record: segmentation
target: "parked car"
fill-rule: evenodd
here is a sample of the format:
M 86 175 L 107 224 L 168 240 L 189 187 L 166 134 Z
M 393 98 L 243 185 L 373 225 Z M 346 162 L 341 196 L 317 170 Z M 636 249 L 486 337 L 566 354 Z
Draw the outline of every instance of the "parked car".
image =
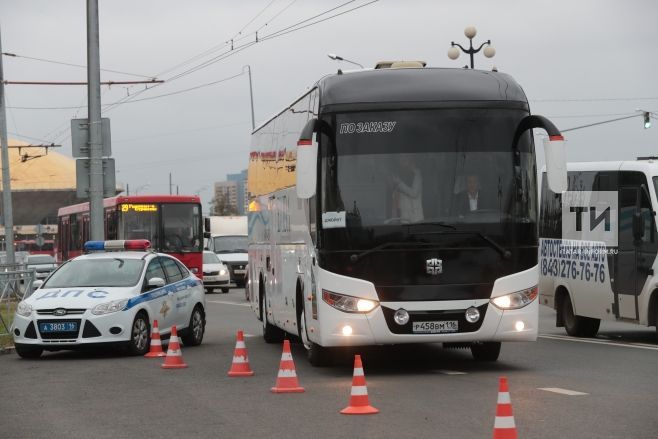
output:
M 52 255 L 39 254 L 34 255 L 29 255 L 26 262 L 28 269 L 34 269 L 36 273 L 34 278 L 38 280 L 43 280 L 47 278 L 50 274 L 53 271 L 57 268 L 57 264 L 55 259 Z
M 213 251 L 203 251 L 203 282 L 206 293 L 212 293 L 215 288 L 221 288 L 222 293 L 229 293 L 230 276 L 228 268 Z
M 150 331 L 154 320 L 158 320 L 161 334 L 167 336 L 175 325 L 185 346 L 194 346 L 202 343 L 205 327 L 205 300 L 202 282 L 176 259 L 166 254 L 147 251 L 150 244 L 147 240 L 91 241 L 85 244 L 86 254 L 65 262 L 44 281 L 35 281 L 36 291 L 18 303 L 11 329 L 17 354 L 22 357 L 36 358 L 45 350 L 73 349 L 93 345 L 123 345 L 132 355 L 143 355 L 150 349 Z

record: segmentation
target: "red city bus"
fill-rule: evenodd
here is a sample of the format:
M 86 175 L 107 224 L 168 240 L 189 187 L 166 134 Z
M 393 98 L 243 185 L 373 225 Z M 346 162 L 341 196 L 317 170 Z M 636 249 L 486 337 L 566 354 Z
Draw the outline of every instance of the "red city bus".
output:
M 130 239 L 149 239 L 152 249 L 175 256 L 194 273 L 201 275 L 202 269 L 203 233 L 200 197 L 196 196 L 162 195 L 139 195 L 135 196 L 118 196 L 104 199 L 105 240 Z M 58 212 L 58 238 L 56 248 L 57 260 L 62 262 L 82 254 L 84 243 L 90 239 L 90 227 L 89 202 L 60 208 Z
M 44 254 L 48 255 L 55 256 L 54 245 L 54 240 L 44 240 L 41 246 L 37 246 L 37 241 L 34 239 L 25 239 L 23 240 L 15 240 L 14 243 L 15 251 L 20 252 L 27 252 L 30 254 Z

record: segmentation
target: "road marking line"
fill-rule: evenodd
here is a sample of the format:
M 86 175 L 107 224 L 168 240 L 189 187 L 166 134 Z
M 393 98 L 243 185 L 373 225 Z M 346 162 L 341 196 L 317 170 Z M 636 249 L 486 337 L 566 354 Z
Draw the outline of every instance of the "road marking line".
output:
M 641 349 L 658 351 L 658 346 L 646 344 L 628 342 L 628 343 L 605 340 L 595 339 L 584 339 L 567 336 L 542 334 L 544 335 L 539 335 L 539 338 L 585 343 L 606 345 L 611 346 L 623 347 Z
M 460 371 L 444 370 L 439 370 L 436 372 L 446 375 L 464 375 L 468 373 Z
M 206 300 L 206 302 L 211 303 L 222 304 L 238 306 L 248 307 L 250 306 L 249 304 L 245 304 L 230 302 L 226 301 L 208 300 Z
M 585 393 L 566 389 L 558 388 L 538 388 L 538 390 L 540 390 L 561 394 L 571 396 L 577 396 L 588 395 L 588 393 Z

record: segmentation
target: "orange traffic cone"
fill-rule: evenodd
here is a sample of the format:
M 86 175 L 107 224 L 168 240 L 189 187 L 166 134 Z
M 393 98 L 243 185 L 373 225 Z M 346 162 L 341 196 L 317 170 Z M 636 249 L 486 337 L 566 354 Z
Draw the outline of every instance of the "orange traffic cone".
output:
M 150 351 L 143 356 L 149 358 L 161 357 L 166 355 L 162 348 L 162 344 L 158 326 L 158 321 L 154 320 L 152 331 L 152 336 L 150 346 Z
M 188 366 L 183 360 L 180 348 L 180 345 L 177 334 L 176 326 L 172 326 L 171 335 L 169 341 L 168 348 L 166 356 L 165 361 L 161 366 L 163 368 L 168 369 L 187 368 Z
M 239 330 L 237 333 L 237 339 L 231 368 L 228 373 L 228 376 L 233 377 L 241 377 L 254 375 L 254 372 L 250 368 L 246 346 L 244 340 L 243 331 Z
M 271 388 L 271 391 L 275 393 L 301 393 L 305 391 L 304 387 L 299 386 L 294 363 L 291 352 L 289 340 L 285 339 L 283 346 L 283 350 L 278 373 L 277 380 L 275 386 Z
M 493 437 L 495 439 L 517 439 L 517 432 L 513 415 L 511 401 L 506 377 L 500 377 L 499 388 Z
M 343 414 L 375 414 L 379 412 L 379 410 L 369 405 L 369 401 L 364 373 L 360 355 L 355 355 L 355 359 L 350 401 L 348 407 L 347 407 L 339 412 Z

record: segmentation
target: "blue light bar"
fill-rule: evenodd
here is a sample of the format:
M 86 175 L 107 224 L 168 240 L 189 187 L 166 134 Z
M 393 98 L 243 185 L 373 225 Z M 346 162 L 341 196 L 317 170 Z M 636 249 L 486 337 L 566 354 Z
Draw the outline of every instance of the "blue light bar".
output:
M 85 251 L 104 251 L 105 249 L 105 241 L 87 241 L 83 246 Z

